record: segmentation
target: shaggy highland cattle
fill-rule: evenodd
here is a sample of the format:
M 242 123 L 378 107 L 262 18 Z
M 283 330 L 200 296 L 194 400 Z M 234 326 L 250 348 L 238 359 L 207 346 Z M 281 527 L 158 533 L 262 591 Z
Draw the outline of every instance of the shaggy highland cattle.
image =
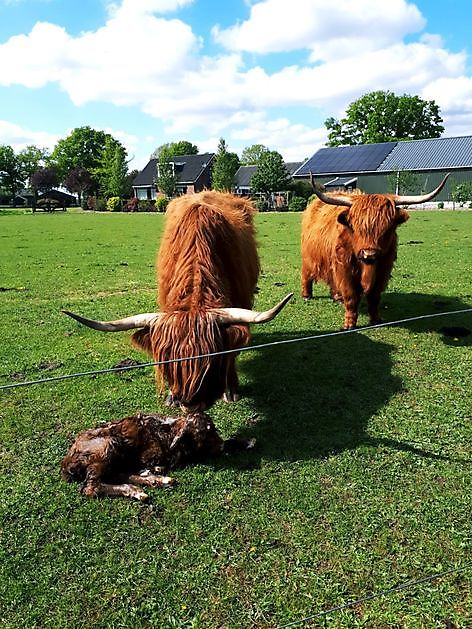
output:
M 159 487 L 171 487 L 174 483 L 172 477 L 162 475 L 169 470 L 209 457 L 216 456 L 239 449 L 251 448 L 255 442 L 235 438 L 224 441 L 218 434 L 210 417 L 203 412 L 183 417 L 166 417 L 156 414 L 138 414 L 120 420 L 109 422 L 100 427 L 86 430 L 77 437 L 61 464 L 61 474 L 63 479 L 69 482 L 82 482 L 81 494 L 91 497 L 107 496 L 124 497 L 147 501 L 148 495 L 138 486 Z
M 166 382 L 169 387 L 168 405 L 179 405 L 184 412 L 203 411 L 223 396 L 226 401 L 234 401 L 237 397 L 238 380 L 235 364 L 235 353 L 209 356 L 214 353 L 241 348 L 247 344 L 250 338 L 249 324 L 267 322 L 274 318 L 289 300 L 292 293 L 267 312 L 256 312 L 251 309 L 260 267 L 254 232 L 253 217 L 255 210 L 249 200 L 226 193 L 207 191 L 192 195 L 185 195 L 170 201 L 167 210 L 166 223 L 157 261 L 157 275 L 159 294 L 160 312 L 141 314 L 110 322 L 95 321 L 64 311 L 84 325 L 103 331 L 115 331 L 140 328 L 133 336 L 134 344 L 152 355 L 155 362 L 172 361 L 155 367 L 159 386 Z M 195 355 L 201 358 L 187 360 Z
M 448 174 L 440 185 L 430 193 L 418 196 L 405 196 L 382 194 L 365 194 L 358 190 L 351 193 L 339 192 L 329 195 L 311 179 L 315 192 L 319 198 L 312 201 L 304 212 L 302 223 L 301 246 L 302 265 L 301 276 L 301 289 L 303 298 L 307 300 L 312 298 L 313 281 L 324 281 L 330 288 L 332 298 L 345 304 L 344 329 L 354 328 L 357 323 L 359 305 L 362 295 L 366 296 L 370 324 L 380 323 L 379 308 L 380 298 L 388 283 L 397 254 L 397 226 L 408 220 L 410 214 L 398 206 L 424 203 L 435 197 L 443 187 Z

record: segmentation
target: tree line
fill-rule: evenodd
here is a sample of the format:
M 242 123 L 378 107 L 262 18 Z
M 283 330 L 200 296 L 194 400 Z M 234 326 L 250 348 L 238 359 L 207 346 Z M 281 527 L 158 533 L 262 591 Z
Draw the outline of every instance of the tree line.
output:
M 119 209 L 127 198 L 131 210 L 138 200 L 133 198 L 132 183 L 138 171 L 129 171 L 127 151 L 119 141 L 108 133 L 85 126 L 74 129 L 66 138 L 59 140 L 50 154 L 45 148 L 29 146 L 17 153 L 9 145 L 0 145 L 0 197 L 14 198 L 21 190 L 29 189 L 35 200 L 40 193 L 61 185 L 79 198 L 79 204 L 97 209 L 100 202 L 108 204 L 108 209 Z M 444 130 L 438 106 L 432 101 L 425 101 L 416 96 L 397 96 L 391 92 L 376 91 L 363 96 L 349 105 L 344 118 L 338 120 L 332 117 L 325 121 L 328 137 L 327 146 L 347 145 L 439 137 Z M 219 190 L 233 190 L 236 170 L 242 165 L 257 166 L 250 183 L 251 189 L 263 199 L 278 191 L 291 190 L 293 196 L 306 199 L 312 191 L 306 182 L 293 182 L 286 168 L 281 154 L 261 144 L 255 144 L 244 149 L 240 158 L 236 153 L 229 151 L 225 140 L 220 138 L 212 169 L 212 188 Z M 188 141 L 181 141 L 160 145 L 152 155 L 157 161 L 156 186 L 165 200 L 175 195 L 177 178 L 173 162 L 174 156 L 198 154 L 198 146 Z

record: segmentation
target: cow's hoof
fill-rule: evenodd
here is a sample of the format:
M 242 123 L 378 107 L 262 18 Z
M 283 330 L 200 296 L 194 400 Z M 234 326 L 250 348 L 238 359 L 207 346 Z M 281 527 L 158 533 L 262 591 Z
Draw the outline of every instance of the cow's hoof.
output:
M 169 393 L 166 397 L 165 401 L 164 402 L 165 406 L 170 407 L 179 407 L 179 401 L 175 399 L 172 393 Z
M 313 296 L 303 296 L 303 300 L 306 302 L 312 301 L 314 299 Z
M 225 391 L 222 398 L 224 402 L 229 403 L 235 402 L 239 401 L 241 396 L 236 392 L 228 390 L 226 391 Z

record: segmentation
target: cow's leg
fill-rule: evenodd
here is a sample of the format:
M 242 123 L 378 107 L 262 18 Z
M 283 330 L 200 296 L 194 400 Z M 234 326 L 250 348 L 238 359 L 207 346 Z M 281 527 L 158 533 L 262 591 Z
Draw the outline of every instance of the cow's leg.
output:
M 121 474 L 118 479 L 137 485 L 153 487 L 170 487 L 175 484 L 175 480 L 171 477 L 154 473 L 146 469 L 137 473 L 129 474 Z
M 374 325 L 382 322 L 379 312 L 379 307 L 381 295 L 379 291 L 375 290 L 371 292 L 366 296 L 370 325 Z
M 313 279 L 309 269 L 304 265 L 302 263 L 301 280 L 301 292 L 303 299 L 308 300 L 313 299 Z
M 228 356 L 228 361 L 226 383 L 226 388 L 223 394 L 223 400 L 226 402 L 236 402 L 241 398 L 238 392 L 239 384 L 238 377 L 236 369 L 235 360 L 235 356 Z
M 344 318 L 344 323 L 343 328 L 347 330 L 355 328 L 357 324 L 359 304 L 360 300 L 360 296 L 354 292 L 355 293 L 344 294 L 343 300 L 344 304 L 345 311 Z

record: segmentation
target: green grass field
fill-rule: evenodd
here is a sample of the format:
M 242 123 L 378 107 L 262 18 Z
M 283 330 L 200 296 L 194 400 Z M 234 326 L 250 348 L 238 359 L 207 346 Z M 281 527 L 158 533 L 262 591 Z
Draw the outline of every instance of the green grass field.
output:
M 242 400 L 234 405 L 217 404 L 210 412 L 223 437 L 236 433 L 258 439 L 253 451 L 176 471 L 178 485 L 171 491 L 152 489 L 150 505 L 110 499 L 88 500 L 59 478 L 60 462 L 78 431 L 141 410 L 165 411 L 161 397 L 156 396 L 152 368 L 0 390 L 0 624 L 4 629 L 39 627 L 273 628 L 422 577 L 459 567 L 471 561 L 471 336 L 445 335 L 442 327 L 472 328 L 470 313 L 245 352 L 239 358 Z M 0 385 L 114 366 L 125 358 L 149 360 L 131 348 L 128 333 L 104 334 L 82 327 L 60 313 L 63 308 L 98 318 L 112 318 L 155 309 L 154 261 L 164 217 L 154 214 L 0 214 Z M 472 212 L 418 211 L 399 231 L 400 241 L 397 264 L 381 309 L 386 321 L 471 307 Z M 256 221 L 263 269 L 255 307 L 264 308 L 294 290 L 295 297 L 273 323 L 253 328 L 253 344 L 311 335 L 340 329 L 343 309 L 329 300 L 326 286 L 315 286 L 316 300 L 305 304 L 299 296 L 299 214 L 260 214 Z M 297 626 L 430 628 L 471 626 L 470 568 Z M 359 324 L 368 323 L 364 309 Z

